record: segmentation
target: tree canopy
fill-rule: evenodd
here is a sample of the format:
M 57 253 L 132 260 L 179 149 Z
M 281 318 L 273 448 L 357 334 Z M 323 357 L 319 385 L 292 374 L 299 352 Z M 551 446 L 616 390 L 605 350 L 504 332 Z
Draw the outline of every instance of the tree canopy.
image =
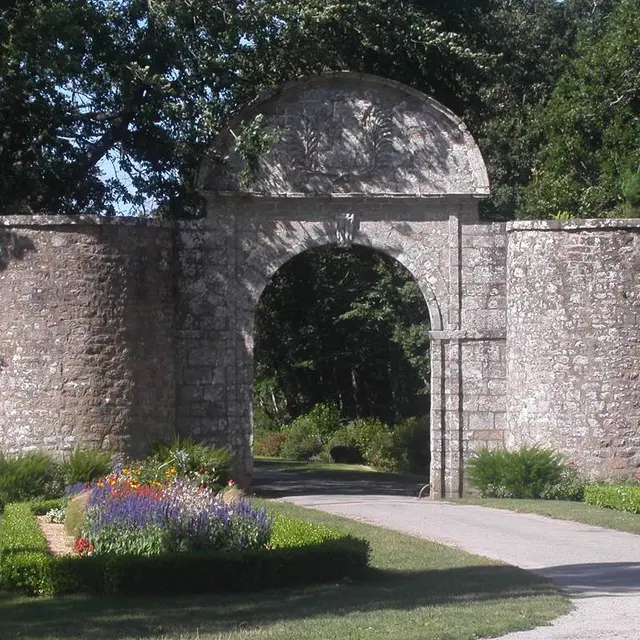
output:
M 320 402 L 333 403 L 345 418 L 377 417 L 386 422 L 395 423 L 409 417 L 429 414 L 429 319 L 427 306 L 417 285 L 406 269 L 392 258 L 364 247 L 348 249 L 326 247 L 305 252 L 287 262 L 274 276 L 262 296 L 256 312 L 255 353 L 258 403 L 279 422 L 304 413 Z
M 432 95 L 465 119 L 479 143 L 489 167 L 493 195 L 484 212 L 493 217 L 574 215 L 597 216 L 621 213 L 638 184 L 638 32 L 639 0 L 436 0 L 352 0 L 250 0 L 6 0 L 0 10 L 0 198 L 3 213 L 94 213 L 110 215 L 123 210 L 139 212 L 151 201 L 158 216 L 179 217 L 199 216 L 202 207 L 193 185 L 198 163 L 215 136 L 236 112 L 262 89 L 305 74 L 344 69 L 373 73 L 403 82 Z
M 606 217 L 612 215 L 640 215 L 640 3 L 636 0 L 620 0 L 602 24 L 583 23 L 576 46 L 576 56 L 558 82 L 549 101 L 537 115 L 537 123 L 543 143 L 535 157 L 530 184 L 526 188 L 522 214 L 527 217 Z
M 199 207 L 193 184 L 197 166 L 207 146 L 233 113 L 262 89 L 301 75 L 332 69 L 348 69 L 371 72 L 406 82 L 433 94 L 458 112 L 475 96 L 485 57 L 470 35 L 474 15 L 487 3 L 435 2 L 364 0 L 331 3 L 324 0 L 265 0 L 240 3 L 235 0 L 13 0 L 3 4 L 0 15 L 0 199 L 5 213 L 116 213 L 118 201 L 138 208 L 149 198 L 160 205 L 159 214 L 174 217 L 198 215 Z M 105 162 L 114 164 L 114 171 L 104 174 Z

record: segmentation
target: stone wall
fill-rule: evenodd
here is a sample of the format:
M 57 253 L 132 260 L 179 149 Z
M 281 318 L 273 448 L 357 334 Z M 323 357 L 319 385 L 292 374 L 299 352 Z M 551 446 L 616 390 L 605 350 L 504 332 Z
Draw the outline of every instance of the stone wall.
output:
M 514 447 L 524 444 L 539 444 L 561 450 L 582 470 L 596 476 L 612 476 L 640 469 L 640 220 L 603 220 L 562 222 L 515 222 L 509 224 L 507 284 L 507 446 Z
M 239 479 L 248 485 L 252 472 L 253 333 L 255 307 L 267 282 L 284 263 L 301 252 L 322 245 L 363 245 L 399 260 L 413 275 L 425 298 L 431 318 L 431 478 L 434 496 L 457 496 L 467 490 L 463 466 L 477 448 L 539 444 L 557 448 L 590 474 L 608 475 L 640 468 L 640 278 L 640 221 L 604 221 L 484 224 L 477 219 L 477 200 L 489 192 L 480 152 L 463 124 L 443 106 L 407 87 L 369 75 L 337 73 L 300 80 L 267 94 L 238 116 L 203 163 L 199 182 L 208 204 L 204 220 L 172 224 L 146 220 L 44 217 L 0 217 L 0 452 L 42 449 L 61 454 L 82 443 L 141 453 L 151 441 L 180 433 L 234 448 Z M 262 158 L 249 188 L 239 179 L 248 167 L 234 147 L 235 135 L 257 113 L 265 113 L 267 125 L 283 131 L 282 140 Z
M 173 231 L 155 223 L 75 218 L 0 217 L 0 451 L 11 452 L 40 449 L 59 454 L 83 443 L 138 452 L 150 441 L 174 432 L 175 395 L 174 360 Z

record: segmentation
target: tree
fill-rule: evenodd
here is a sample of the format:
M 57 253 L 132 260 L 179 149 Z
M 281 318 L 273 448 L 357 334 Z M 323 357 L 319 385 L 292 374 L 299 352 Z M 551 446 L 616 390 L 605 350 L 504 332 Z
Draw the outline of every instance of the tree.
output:
M 264 409 L 278 405 L 276 398 L 283 398 L 290 417 L 297 417 L 321 401 L 337 404 L 345 418 L 374 416 L 392 424 L 410 416 L 428 414 L 429 370 L 429 327 L 428 310 L 417 284 L 400 264 L 383 254 L 361 247 L 349 250 L 328 247 L 304 253 L 292 259 L 279 270 L 263 293 L 256 313 L 255 350 L 257 387 L 268 392 Z
M 483 14 L 476 30 L 479 47 L 491 54 L 487 80 L 482 86 L 481 108 L 466 112 L 465 117 L 471 129 L 475 132 L 486 162 L 491 181 L 491 198 L 483 204 L 483 214 L 496 219 L 512 219 L 522 207 L 523 190 L 532 179 L 532 160 L 543 141 L 537 120 L 539 113 L 551 96 L 558 80 L 576 55 L 575 48 L 578 31 L 587 26 L 596 32 L 611 9 L 611 0 L 563 0 L 496 0 L 489 11 Z
M 530 217 L 602 217 L 639 214 L 638 201 L 640 193 L 640 2 L 636 0 L 620 0 L 598 30 L 591 25 L 584 25 L 577 46 L 577 58 L 560 79 L 548 104 L 538 115 L 538 123 L 545 142 L 535 158 L 532 183 L 526 188 L 523 215 Z
M 433 94 L 457 111 L 474 95 L 485 55 L 476 49 L 466 32 L 451 30 L 464 25 L 465 3 L 362 0 L 347 3 L 322 0 L 270 0 L 242 2 L 225 0 L 9 0 L 0 11 L 0 197 L 5 213 L 115 213 L 117 201 L 140 207 L 148 197 L 161 204 L 160 214 L 172 217 L 200 214 L 200 205 L 192 186 L 199 162 L 215 135 L 239 108 L 264 88 L 305 74 L 334 69 L 347 69 L 376 73 L 402 81 Z M 112 162 L 121 172 L 106 179 L 102 172 L 105 162 Z

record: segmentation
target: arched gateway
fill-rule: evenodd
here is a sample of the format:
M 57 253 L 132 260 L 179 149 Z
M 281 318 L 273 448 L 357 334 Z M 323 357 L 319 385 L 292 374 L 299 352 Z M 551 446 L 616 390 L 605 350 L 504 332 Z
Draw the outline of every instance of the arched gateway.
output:
M 229 332 L 242 338 L 235 354 L 239 407 L 248 430 L 253 369 L 252 364 L 254 310 L 261 293 L 274 272 L 295 254 L 323 244 L 364 244 L 395 257 L 409 270 L 421 288 L 430 312 L 432 335 L 431 427 L 432 479 L 437 495 L 458 495 L 463 489 L 461 466 L 472 431 L 481 443 L 502 442 L 505 411 L 505 268 L 506 256 L 504 227 L 478 223 L 477 201 L 488 194 L 488 181 L 481 154 L 462 122 L 442 105 L 409 87 L 377 77 L 350 73 L 333 73 L 297 80 L 264 95 L 242 112 L 223 134 L 201 171 L 200 188 L 208 198 L 211 226 L 234 220 L 237 252 L 234 320 Z M 245 150 L 247 126 L 259 124 L 273 144 L 252 158 Z M 465 407 L 462 392 L 464 384 L 467 390 Z
M 364 244 L 395 257 L 410 271 L 422 290 L 431 315 L 431 478 L 436 496 L 455 496 L 465 491 L 464 462 L 476 448 L 544 444 L 567 454 L 584 472 L 605 476 L 640 469 L 640 321 L 640 221 L 517 222 L 507 225 L 478 222 L 477 202 L 489 193 L 486 173 L 478 148 L 462 123 L 444 107 L 412 89 L 381 78 L 349 73 L 334 73 L 297 80 L 263 96 L 239 115 L 203 162 L 198 185 L 207 200 L 207 217 L 189 222 L 83 217 L 0 216 L 0 453 L 42 449 L 62 454 L 80 443 L 116 447 L 136 454 L 152 441 L 179 433 L 230 445 L 236 453 L 238 471 L 250 483 L 252 468 L 253 325 L 256 302 L 272 274 L 295 254 L 323 244 Z

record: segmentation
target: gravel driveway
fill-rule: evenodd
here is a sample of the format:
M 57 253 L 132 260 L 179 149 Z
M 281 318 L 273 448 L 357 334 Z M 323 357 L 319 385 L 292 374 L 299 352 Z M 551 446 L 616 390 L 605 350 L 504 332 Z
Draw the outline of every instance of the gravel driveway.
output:
M 576 608 L 550 626 L 503 636 L 503 640 L 640 640 L 640 536 L 567 521 L 555 520 L 531 514 L 522 514 L 483 507 L 419 500 L 413 497 L 389 495 L 295 495 L 279 498 L 304 507 L 317 509 L 458 547 L 472 553 L 496 559 L 546 576 L 568 590 Z

